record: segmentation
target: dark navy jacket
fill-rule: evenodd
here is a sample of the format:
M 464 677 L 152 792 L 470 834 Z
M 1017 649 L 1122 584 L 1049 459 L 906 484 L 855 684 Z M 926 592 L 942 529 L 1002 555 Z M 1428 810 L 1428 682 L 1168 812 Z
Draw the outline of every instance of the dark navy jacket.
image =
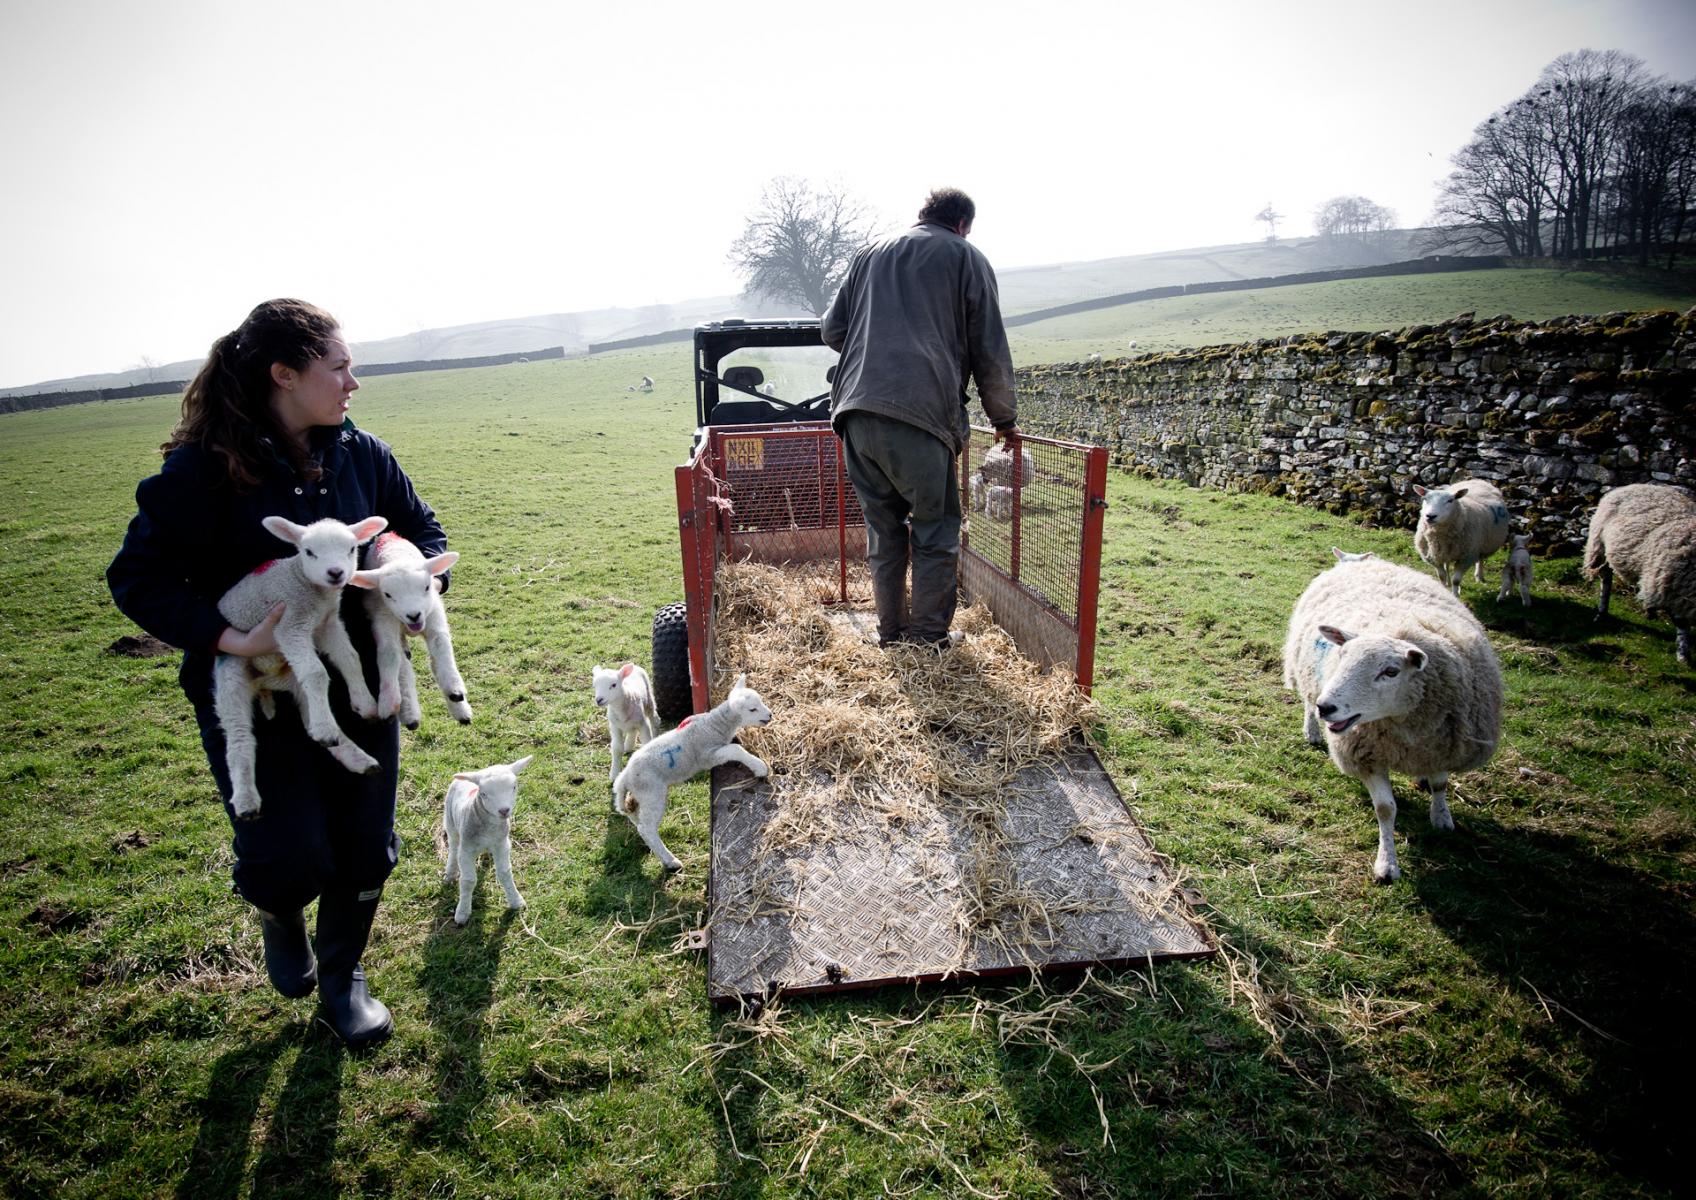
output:
M 217 640 L 228 625 L 215 606 L 226 590 L 260 563 L 292 554 L 292 547 L 262 528 L 262 518 L 276 514 L 303 525 L 329 516 L 350 524 L 374 514 L 387 518 L 389 527 L 431 557 L 446 549 L 446 538 L 431 508 L 420 499 L 385 443 L 345 422 L 340 429 L 312 429 L 311 449 L 324 470 L 321 479 L 310 483 L 300 478 L 280 454 L 267 465 L 259 487 L 242 493 L 227 481 L 223 459 L 191 444 L 180 447 L 167 456 L 158 474 L 143 480 L 137 488 L 137 513 L 106 576 L 117 607 L 149 634 L 185 651 L 179 680 L 195 703 L 210 703 L 210 675 Z M 368 666 L 370 638 L 359 589 L 348 587 L 342 601 L 343 619 Z

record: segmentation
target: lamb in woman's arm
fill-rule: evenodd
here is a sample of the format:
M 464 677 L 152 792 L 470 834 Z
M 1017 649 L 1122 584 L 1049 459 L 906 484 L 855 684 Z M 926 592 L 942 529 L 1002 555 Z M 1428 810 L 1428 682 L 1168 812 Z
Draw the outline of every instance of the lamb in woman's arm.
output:
M 336 722 L 329 703 L 329 675 L 318 655 L 321 649 L 345 680 L 350 704 L 357 714 L 371 720 L 378 711 L 338 610 L 344 588 L 356 571 L 358 546 L 378 533 L 387 525 L 384 517 L 370 517 L 352 526 L 328 518 L 303 527 L 276 515 L 261 522 L 270 533 L 297 546 L 295 556 L 263 563 L 229 589 L 218 603 L 219 612 L 232 627 L 245 632 L 256 627 L 280 602 L 286 607 L 274 630 L 280 654 L 251 657 L 219 655 L 213 669 L 215 709 L 226 741 L 226 760 L 232 787 L 231 806 L 239 820 L 257 818 L 262 803 L 255 783 L 256 744 L 253 733 L 253 700 L 257 694 L 268 718 L 274 714 L 270 692 L 290 691 L 303 711 L 308 734 L 350 771 L 363 774 L 378 770 L 378 762 L 347 737 Z
M 452 550 L 427 559 L 414 544 L 392 532 L 380 537 L 370 550 L 367 569 L 355 573 L 349 582 L 368 591 L 364 599 L 376 646 L 379 678 L 377 714 L 382 720 L 398 712 L 408 729 L 417 729 L 421 715 L 408 637 L 422 635 L 427 646 L 433 676 L 446 701 L 450 714 L 462 724 L 470 724 L 473 715 L 454 657 L 451 635 L 436 578 L 455 564 L 460 556 Z
M 1628 586 L 1636 585 L 1638 602 L 1646 614 L 1665 613 L 1675 626 L 1677 662 L 1691 666 L 1691 627 L 1696 621 L 1696 497 L 1679 487 L 1638 483 L 1615 489 L 1604 495 L 1590 524 L 1584 558 L 1585 576 L 1601 579 L 1597 618 L 1607 614 L 1615 573 Z
M 1379 847 L 1372 874 L 1381 883 L 1400 878 L 1393 839 L 1396 804 L 1389 777 L 1391 770 L 1412 776 L 1431 788 L 1430 819 L 1434 829 L 1451 830 L 1454 822 L 1446 801 L 1449 775 L 1484 765 L 1499 742 L 1503 692 L 1498 661 L 1479 621 L 1442 584 L 1416 571 L 1378 559 L 1341 562 L 1312 581 L 1294 606 L 1284 648 L 1284 684 L 1301 695 L 1307 740 L 1326 747 L 1337 769 L 1364 782 L 1379 823 Z

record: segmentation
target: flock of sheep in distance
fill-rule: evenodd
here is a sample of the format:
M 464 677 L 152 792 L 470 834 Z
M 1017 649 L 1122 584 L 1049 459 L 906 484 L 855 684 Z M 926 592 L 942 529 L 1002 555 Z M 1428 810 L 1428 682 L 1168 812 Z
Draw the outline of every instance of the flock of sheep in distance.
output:
M 1369 555 L 1334 551 L 1338 561 L 1309 584 L 1294 605 L 1284 646 L 1284 684 L 1301 697 L 1306 738 L 1326 749 L 1337 768 L 1365 785 L 1379 823 L 1379 845 L 1372 876 L 1385 884 L 1401 877 L 1392 836 L 1397 808 L 1389 776 L 1392 771 L 1412 777 L 1430 793 L 1430 823 L 1437 831 L 1454 829 L 1447 799 L 1449 776 L 1485 765 L 1499 742 L 1503 693 L 1499 663 L 1480 622 L 1457 597 L 1467 568 L 1482 582 L 1482 562 L 1509 543 L 1512 517 L 1497 487 L 1474 478 L 1431 490 L 1416 488 L 1422 500 L 1414 547 L 1438 578 Z M 1601 582 L 1597 617 L 1607 614 L 1614 575 L 1636 590 L 1644 612 L 1670 616 L 1676 631 L 1676 660 L 1690 666 L 1690 626 L 1696 615 L 1696 498 L 1679 487 L 1637 483 L 1605 493 L 1590 521 L 1584 559 L 1584 574 Z M 1523 604 L 1530 604 L 1531 561 L 1525 535 L 1517 535 L 1504 568 L 1498 602 L 1517 587 Z

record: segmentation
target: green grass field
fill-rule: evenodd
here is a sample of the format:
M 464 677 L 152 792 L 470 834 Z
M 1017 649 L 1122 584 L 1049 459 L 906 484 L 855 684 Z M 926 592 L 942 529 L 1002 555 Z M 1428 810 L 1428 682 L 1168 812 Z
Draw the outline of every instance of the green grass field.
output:
M 709 1009 L 701 956 L 674 947 L 705 911 L 707 812 L 704 782 L 674 791 L 665 837 L 688 868 L 669 883 L 607 800 L 605 729 L 589 692 L 590 666 L 646 657 L 652 610 L 681 596 L 671 469 L 685 454 L 693 409 L 686 347 L 589 359 L 372 379 L 355 398 L 354 419 L 387 439 L 462 551 L 449 608 L 477 722 L 462 729 L 426 694 L 424 729 L 405 738 L 399 822 L 405 845 L 365 965 L 398 1025 L 392 1042 L 358 1059 L 262 982 L 257 921 L 229 891 L 229 837 L 170 658 L 132 659 L 105 652 L 131 626 L 111 607 L 102 576 L 176 406 L 169 397 L 0 416 L 0 962 L 0 1194 L 11 1196 L 592 1196 L 1673 1195 L 1690 1166 L 1680 1102 L 1693 1060 L 1687 1016 L 1696 954 L 1696 674 L 1673 663 L 1671 631 L 1623 601 L 1601 626 L 1572 562 L 1540 563 L 1533 608 L 1494 604 L 1495 585 L 1465 585 L 1502 658 L 1509 694 L 1503 745 L 1490 767 L 1455 780 L 1456 834 L 1435 837 L 1403 779 L 1399 886 L 1368 883 L 1376 827 L 1363 791 L 1305 744 L 1276 660 L 1290 603 L 1336 544 L 1413 562 L 1409 531 L 1373 530 L 1277 500 L 1112 477 L 1097 676 L 1103 760 L 1163 851 L 1175 860 L 1227 950 L 1220 961 L 1019 986 L 906 988 L 777 1006 L 755 1021 Z M 534 752 L 520 792 L 513 862 L 530 908 L 510 916 L 487 869 L 469 927 L 455 928 L 434 835 L 449 774 Z M 652 396 L 623 390 L 644 373 L 658 381 Z
M 1532 321 L 1570 314 L 1666 308 L 1683 311 L 1696 304 L 1696 289 L 1655 274 L 1622 277 L 1550 270 L 1496 270 L 1364 279 L 1153 300 L 1047 320 L 1009 330 L 1016 359 L 1022 364 L 1073 360 L 1095 352 L 1109 358 L 1326 330 L 1381 331 L 1444 320 L 1471 310 L 1482 319 L 1504 313 Z

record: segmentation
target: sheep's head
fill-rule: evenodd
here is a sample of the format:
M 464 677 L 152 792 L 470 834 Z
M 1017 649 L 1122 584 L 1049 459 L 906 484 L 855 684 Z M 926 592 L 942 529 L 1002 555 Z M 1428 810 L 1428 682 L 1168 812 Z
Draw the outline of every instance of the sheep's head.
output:
M 379 594 L 386 609 L 413 635 L 422 633 L 430 599 L 436 591 L 435 577 L 450 569 L 459 559 L 458 552 L 450 551 L 427 559 L 412 558 L 388 563 L 379 568 L 355 572 L 349 581 L 354 586 L 375 591 Z
M 517 777 L 532 760 L 534 756 L 527 756 L 512 763 L 493 766 L 474 772 L 456 773 L 452 778 L 471 784 L 474 800 L 487 812 L 504 821 L 509 820 L 516 805 Z
M 726 701 L 736 716 L 739 726 L 764 726 L 773 719 L 772 714 L 757 691 L 746 686 L 746 675 L 741 673 L 737 678 Z
M 1333 626 L 1320 624 L 1314 634 L 1315 667 L 1322 687 L 1314 703 L 1317 714 L 1331 734 L 1338 737 L 1356 726 L 1409 713 L 1423 700 L 1427 653 L 1412 642 L 1377 634 L 1354 634 Z
M 605 708 L 624 698 L 624 683 L 637 669 L 634 663 L 627 663 L 618 668 L 605 668 L 597 664 L 593 669 L 593 682 L 595 702 L 598 707 Z
M 387 524 L 386 518 L 378 516 L 367 518 L 351 526 L 333 519 L 324 519 L 305 526 L 296 524 L 280 516 L 269 516 L 262 521 L 263 526 L 276 537 L 295 545 L 298 568 L 309 583 L 318 588 L 340 588 L 349 583 L 356 570 L 358 547 L 379 533 Z
M 1440 524 L 1450 516 L 1454 509 L 1456 502 L 1467 494 L 1468 489 L 1463 487 L 1452 492 L 1442 488 L 1428 489 L 1415 485 L 1414 492 L 1422 498 L 1421 511 L 1421 520 L 1430 525 Z

